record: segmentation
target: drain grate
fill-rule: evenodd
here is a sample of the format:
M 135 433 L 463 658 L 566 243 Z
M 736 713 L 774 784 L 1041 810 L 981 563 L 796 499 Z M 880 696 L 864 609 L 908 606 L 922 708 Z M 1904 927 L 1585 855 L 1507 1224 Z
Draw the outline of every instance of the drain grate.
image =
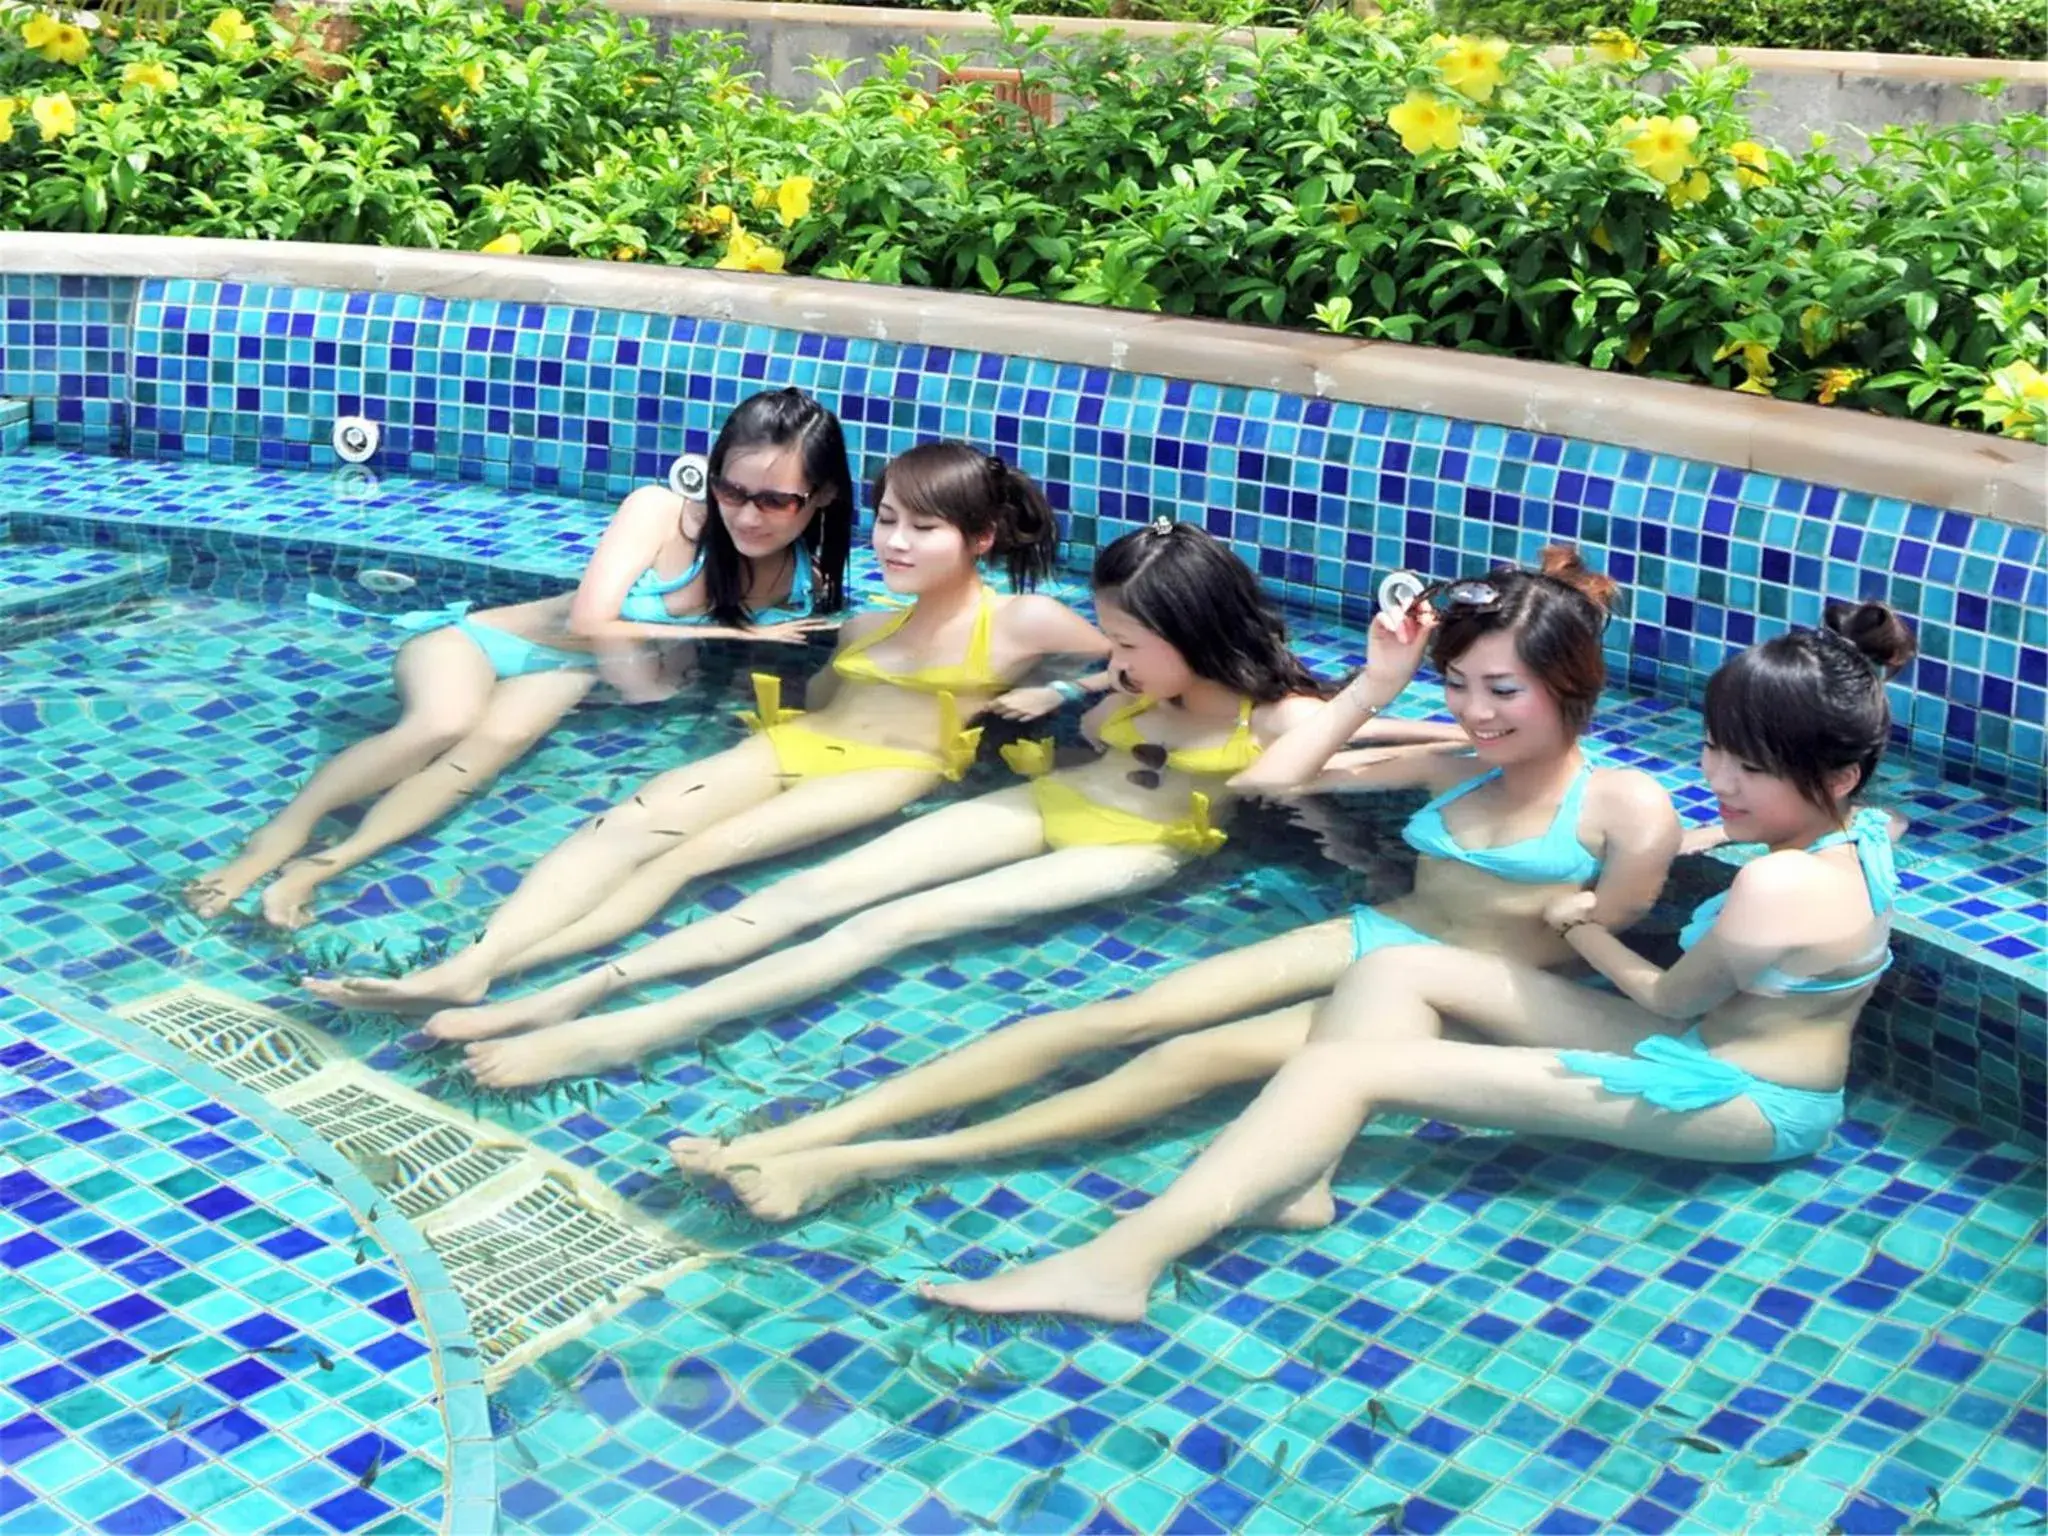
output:
M 121 1010 L 130 1019 L 300 1119 L 359 1168 L 437 1252 L 467 1310 L 489 1386 L 495 1386 L 519 1364 L 545 1353 L 702 1261 L 697 1251 L 587 1174 L 504 1127 L 470 1118 L 367 1067 L 318 1028 L 204 986 L 188 985 Z

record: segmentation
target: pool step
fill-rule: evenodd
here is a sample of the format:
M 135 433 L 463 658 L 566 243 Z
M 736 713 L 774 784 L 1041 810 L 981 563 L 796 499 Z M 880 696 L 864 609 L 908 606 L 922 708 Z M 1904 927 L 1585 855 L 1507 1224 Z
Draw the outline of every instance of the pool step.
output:
M 28 447 L 31 433 L 31 419 L 29 403 L 22 399 L 0 397 L 0 456 L 23 451 Z
M 87 549 L 45 542 L 41 543 L 0 543 L 0 645 L 16 644 L 58 628 L 67 628 L 166 589 L 171 563 L 166 555 L 114 549 Z
M 224 992 L 188 984 L 124 1008 L 119 1012 L 303 1122 L 358 1167 L 437 1252 L 468 1312 L 487 1386 L 497 1386 L 522 1362 L 537 1358 L 703 1262 L 700 1251 L 640 1213 L 589 1174 L 504 1128 L 460 1113 L 365 1066 L 318 1028 Z

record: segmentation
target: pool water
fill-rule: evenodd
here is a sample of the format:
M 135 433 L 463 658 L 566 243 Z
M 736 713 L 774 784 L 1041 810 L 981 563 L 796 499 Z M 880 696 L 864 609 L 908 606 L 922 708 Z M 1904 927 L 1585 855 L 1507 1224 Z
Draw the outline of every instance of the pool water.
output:
M 707 1048 L 528 1097 L 473 1099 L 449 1052 L 415 1049 L 392 1023 L 303 1005 L 291 984 L 307 967 L 393 963 L 470 933 L 542 850 L 653 771 L 736 739 L 740 663 L 711 654 L 690 700 L 664 709 L 588 708 L 460 814 L 328 887 L 320 924 L 295 940 L 182 914 L 175 886 L 229 851 L 320 759 L 389 719 L 390 636 L 307 612 L 308 561 L 136 561 L 115 604 L 14 631 L 0 702 L 0 800 L 7 826 L 0 1048 L 0 1260 L 17 1280 L 0 1299 L 0 1531 L 161 1529 L 189 1514 L 219 1529 L 368 1529 L 533 1530 L 1779 1530 L 2018 1529 L 2047 1520 L 2043 1177 L 2038 1156 L 1875 1091 L 1851 1092 L 1851 1118 L 1825 1154 L 1786 1170 L 1714 1168 L 1405 1122 L 1374 1127 L 1342 1166 L 1339 1223 L 1314 1237 L 1250 1234 L 1198 1253 L 1145 1325 L 973 1327 L 915 1301 L 914 1283 L 1073 1243 L 1166 1182 L 1244 1097 L 1230 1095 L 1132 1135 L 894 1186 L 778 1230 L 755 1223 L 674 1177 L 661 1142 L 785 1111 L 913 1065 L 1018 1013 L 1138 985 L 1163 967 L 1277 933 L 1399 884 L 1403 859 L 1383 807 L 1349 837 L 1364 872 L 1335 871 L 1300 828 L 1255 816 L 1177 891 L 900 957 L 861 976 L 857 992 L 715 1034 Z M 193 981 L 327 1030 L 366 1066 L 577 1171 L 701 1256 L 533 1359 L 489 1382 L 434 1252 L 341 1162 L 248 1090 L 179 1062 L 112 1015 Z M 1618 696 L 1602 714 L 1604 743 L 1647 754 L 1678 784 L 1691 741 L 1683 712 Z M 714 908 L 776 876 L 771 864 L 693 893 Z M 1311 628 L 1310 647 L 1331 665 L 1356 639 Z M 953 794 L 1001 783 L 986 766 Z

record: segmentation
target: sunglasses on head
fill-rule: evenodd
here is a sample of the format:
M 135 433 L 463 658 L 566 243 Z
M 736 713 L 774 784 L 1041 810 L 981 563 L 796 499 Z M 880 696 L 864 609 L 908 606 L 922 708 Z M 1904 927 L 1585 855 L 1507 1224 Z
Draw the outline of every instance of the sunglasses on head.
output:
M 769 489 L 751 490 L 719 475 L 711 475 L 708 481 L 710 493 L 723 509 L 736 511 L 750 502 L 766 514 L 790 514 L 802 509 L 812 498 L 811 493 Z
M 1162 782 L 1161 773 L 1167 763 L 1170 753 L 1168 747 L 1155 743 L 1142 742 L 1131 748 L 1131 756 L 1142 766 L 1126 774 L 1127 781 L 1138 787 L 1149 790 L 1157 789 Z
M 1457 578 L 1429 583 L 1413 571 L 1396 571 L 1383 582 L 1379 594 L 1380 607 L 1390 620 L 1398 621 L 1413 613 L 1421 604 L 1432 603 L 1441 610 L 1485 611 L 1497 606 L 1502 600 L 1502 593 L 1493 583 L 1480 579 Z

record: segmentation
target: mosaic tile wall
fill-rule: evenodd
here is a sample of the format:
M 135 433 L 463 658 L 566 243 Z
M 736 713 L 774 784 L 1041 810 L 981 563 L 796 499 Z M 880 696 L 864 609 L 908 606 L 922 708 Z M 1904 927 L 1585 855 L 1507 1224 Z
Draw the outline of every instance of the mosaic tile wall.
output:
M 1363 617 L 1361 573 L 1407 565 L 1442 573 L 1498 559 L 1528 559 L 1545 541 L 1571 540 L 1634 593 L 1613 638 L 1615 668 L 1634 685 L 1689 698 L 1726 653 L 1787 623 L 1815 621 L 1825 597 L 1881 596 L 1919 619 L 1924 657 L 1893 694 L 1901 745 L 1972 781 L 2029 802 L 2041 801 L 2048 690 L 2048 566 L 2041 533 L 1936 508 L 1586 442 L 1354 405 L 1000 356 L 635 313 L 166 280 L 136 283 L 131 348 L 118 324 L 130 287 L 108 280 L 0 275 L 0 391 L 34 396 L 38 438 L 135 453 L 282 464 L 326 463 L 325 432 L 336 413 L 365 412 L 388 428 L 380 465 L 508 485 L 612 495 L 659 472 L 676 451 L 702 448 L 720 411 L 754 388 L 795 381 L 835 403 L 867 468 L 925 436 L 952 435 L 997 446 L 1041 478 L 1083 550 L 1163 511 L 1196 517 L 1235 542 L 1289 598 L 1354 619 Z

